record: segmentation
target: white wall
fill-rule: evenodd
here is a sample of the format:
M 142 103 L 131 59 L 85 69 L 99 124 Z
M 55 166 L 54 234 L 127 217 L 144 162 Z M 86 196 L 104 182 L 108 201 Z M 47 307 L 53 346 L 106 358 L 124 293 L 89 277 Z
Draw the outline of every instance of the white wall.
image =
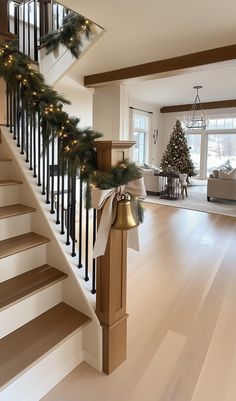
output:
M 160 111 L 159 107 L 152 104 L 145 103 L 134 99 L 129 99 L 128 102 L 128 107 L 131 107 L 151 112 L 153 113 L 151 119 L 151 124 L 149 132 L 148 143 L 147 142 L 148 150 L 148 158 L 147 162 L 150 163 L 157 165 L 158 163 L 158 151 L 160 144 L 161 121 L 160 115 Z M 159 132 L 158 139 L 155 145 L 153 142 L 153 135 L 154 129 L 158 129 L 158 134 Z M 133 140 L 132 136 L 131 135 L 130 126 L 129 128 L 129 140 Z
M 93 125 L 94 129 L 100 132 L 104 135 L 103 139 L 110 140 L 118 140 L 122 138 L 124 115 L 124 106 L 123 104 L 124 90 L 123 86 L 118 84 L 108 86 L 98 87 L 95 90 L 93 101 L 93 108 L 94 112 L 93 117 Z
M 64 110 L 68 112 L 70 116 L 74 116 L 80 118 L 79 127 L 92 127 L 93 107 L 93 90 L 82 86 L 67 76 L 64 76 L 54 87 L 57 92 L 64 95 L 67 99 L 71 101 L 71 105 L 65 105 Z

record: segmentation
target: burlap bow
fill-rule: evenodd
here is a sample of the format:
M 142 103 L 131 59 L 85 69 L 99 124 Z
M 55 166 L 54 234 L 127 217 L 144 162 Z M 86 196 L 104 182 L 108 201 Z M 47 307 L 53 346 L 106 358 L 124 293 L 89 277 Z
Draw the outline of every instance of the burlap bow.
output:
M 125 185 L 120 186 L 115 188 L 111 188 L 107 190 L 102 190 L 98 188 L 92 188 L 91 195 L 92 207 L 96 209 L 101 209 L 103 206 L 103 209 L 97 234 L 96 242 L 94 246 L 93 257 L 95 258 L 104 255 L 106 248 L 109 234 L 111 226 L 114 220 L 116 213 L 116 204 L 114 199 L 118 193 L 123 194 L 121 193 L 127 192 L 134 196 L 139 197 L 146 197 L 146 192 L 142 176 L 141 178 L 131 181 Z M 139 251 L 139 244 L 138 229 L 134 228 L 128 231 L 128 247 Z

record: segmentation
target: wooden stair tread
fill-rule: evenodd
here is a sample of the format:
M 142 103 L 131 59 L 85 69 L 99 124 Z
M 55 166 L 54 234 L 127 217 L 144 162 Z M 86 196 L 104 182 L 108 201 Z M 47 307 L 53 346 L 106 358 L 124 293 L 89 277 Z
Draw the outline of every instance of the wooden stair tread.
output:
M 49 239 L 33 232 L 29 232 L 29 233 L 24 234 L 4 240 L 0 241 L 0 259 L 14 254 L 46 243 L 50 241 Z
M 64 303 L 60 303 L 46 312 L 31 321 L 8 335 L 0 340 L 0 388 L 4 387 L 21 375 L 46 355 L 51 352 L 72 334 L 90 321 L 88 317 L 68 305 Z
M 13 160 L 9 158 L 6 158 L 0 157 L 0 163 L 7 162 L 9 162 Z
M 7 186 L 22 184 L 22 182 L 17 180 L 0 180 L 0 187 Z
M 30 213 L 35 211 L 37 209 L 20 204 L 14 204 L 12 205 L 4 206 L 0 207 L 0 219 L 16 216 L 18 215 Z
M 15 303 L 20 300 L 24 299 L 25 297 L 29 296 L 38 291 L 64 279 L 68 277 L 64 272 L 46 264 L 39 267 L 0 283 L 0 310 Z

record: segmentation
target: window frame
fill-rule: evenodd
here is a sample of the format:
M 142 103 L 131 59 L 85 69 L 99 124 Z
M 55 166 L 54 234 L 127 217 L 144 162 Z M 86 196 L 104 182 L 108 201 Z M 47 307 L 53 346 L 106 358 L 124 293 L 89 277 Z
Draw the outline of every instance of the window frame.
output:
M 145 112 L 134 109 L 132 109 L 132 111 L 130 121 L 130 136 L 131 140 L 135 141 L 136 143 L 134 133 L 136 132 L 140 133 L 144 133 L 144 156 L 143 161 L 137 160 L 135 160 L 135 149 L 137 149 L 134 145 L 133 150 L 133 160 L 138 163 L 143 164 L 141 163 L 146 163 L 148 160 L 149 140 L 149 135 L 151 123 L 150 118 L 150 113 Z M 141 128 L 135 127 L 135 118 L 137 117 L 144 117 L 146 121 L 146 126 L 145 128 Z
M 224 129 L 220 129 L 214 128 L 216 129 L 196 130 L 185 130 L 185 135 L 197 135 L 201 135 L 200 156 L 200 170 L 199 179 L 207 179 L 208 150 L 209 136 L 212 135 L 236 135 L 236 128 L 228 129 L 229 128 Z M 235 118 L 235 116 L 231 117 L 226 116 L 228 117 L 209 118 L 215 120 L 220 119 Z

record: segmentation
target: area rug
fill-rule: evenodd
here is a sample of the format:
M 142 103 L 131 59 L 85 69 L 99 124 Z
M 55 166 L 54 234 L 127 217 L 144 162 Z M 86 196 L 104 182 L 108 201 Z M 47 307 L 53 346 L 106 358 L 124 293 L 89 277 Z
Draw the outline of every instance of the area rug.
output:
M 211 213 L 224 215 L 229 216 L 236 217 L 236 201 L 230 201 L 219 199 L 211 199 L 209 203 L 207 200 L 207 188 L 206 181 L 193 180 L 192 184 L 188 186 L 188 196 L 183 199 L 181 198 L 177 200 L 170 200 L 162 199 L 158 196 L 153 196 L 149 195 L 145 198 L 144 202 L 155 203 L 163 205 L 193 210 Z

